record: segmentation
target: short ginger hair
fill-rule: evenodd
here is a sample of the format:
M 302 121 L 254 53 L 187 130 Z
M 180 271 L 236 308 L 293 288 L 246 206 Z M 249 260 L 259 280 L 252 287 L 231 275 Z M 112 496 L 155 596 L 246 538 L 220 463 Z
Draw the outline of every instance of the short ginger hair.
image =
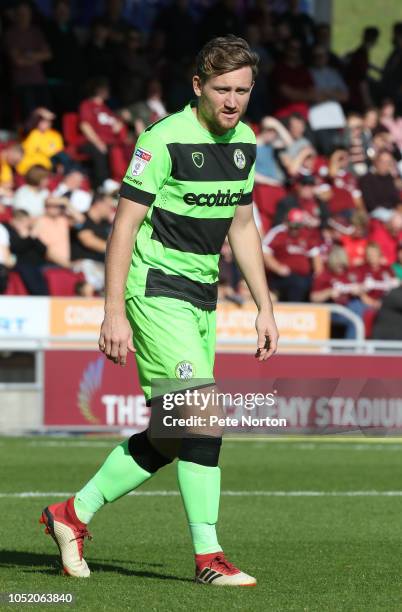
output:
M 216 76 L 230 72 L 249 66 L 252 70 L 253 80 L 257 77 L 259 56 L 251 50 L 246 40 L 242 38 L 232 35 L 221 37 L 216 37 L 205 44 L 198 54 L 196 60 L 196 73 L 204 83 L 210 77 Z

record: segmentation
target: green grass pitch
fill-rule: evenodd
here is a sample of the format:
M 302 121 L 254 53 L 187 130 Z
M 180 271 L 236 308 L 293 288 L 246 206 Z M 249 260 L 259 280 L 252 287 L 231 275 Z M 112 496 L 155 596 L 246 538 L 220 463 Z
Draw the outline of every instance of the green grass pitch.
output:
M 19 592 L 74 593 L 75 605 L 0 606 L 4 609 L 50 609 L 162 611 L 190 610 L 301 611 L 402 611 L 402 496 L 383 492 L 402 491 L 402 444 L 391 440 L 332 441 L 328 439 L 225 441 L 222 454 L 222 491 L 219 537 L 229 559 L 258 578 L 258 587 L 238 589 L 210 587 L 194 584 L 192 551 L 181 500 L 178 496 L 174 464 L 164 469 L 140 490 L 144 494 L 128 496 L 104 508 L 89 526 L 94 539 L 86 544 L 86 557 L 93 574 L 87 581 L 61 576 L 55 544 L 37 521 L 44 505 L 63 498 L 52 496 L 51 492 L 74 492 L 92 475 L 117 440 L 107 439 L 70 438 L 0 438 L 0 592 Z M 18 497 L 9 494 L 23 492 L 50 492 L 46 497 Z

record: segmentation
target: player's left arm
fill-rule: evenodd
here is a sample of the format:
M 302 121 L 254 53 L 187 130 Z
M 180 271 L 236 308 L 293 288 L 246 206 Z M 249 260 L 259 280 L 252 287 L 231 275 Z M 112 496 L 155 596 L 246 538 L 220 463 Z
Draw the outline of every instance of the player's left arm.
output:
M 258 313 L 256 321 L 256 328 L 258 336 L 258 350 L 256 355 L 259 361 L 264 361 L 276 352 L 278 340 L 278 332 L 273 314 L 273 310 L 266 278 L 260 236 L 256 227 L 253 214 L 253 204 L 238 206 L 228 234 L 229 242 L 238 265 L 249 288 L 258 309 Z M 269 340 L 269 347 L 266 347 L 266 335 Z

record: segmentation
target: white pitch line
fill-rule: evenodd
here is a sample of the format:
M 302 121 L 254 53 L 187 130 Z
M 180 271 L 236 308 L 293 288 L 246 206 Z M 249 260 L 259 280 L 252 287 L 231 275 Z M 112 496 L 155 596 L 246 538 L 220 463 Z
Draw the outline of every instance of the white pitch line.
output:
M 109 443 L 107 442 L 95 441 L 89 442 L 85 441 L 67 440 L 47 440 L 43 441 L 31 441 L 26 443 L 27 446 L 36 447 L 80 447 L 89 448 L 93 447 L 110 448 L 118 444 L 118 440 L 114 440 Z
M 221 492 L 221 496 L 244 497 L 248 497 L 252 496 L 259 497 L 402 497 L 402 490 L 378 491 L 374 490 L 340 491 L 281 491 L 259 490 L 242 491 L 226 490 Z M 70 492 L 48 492 L 33 491 L 29 492 L 6 492 L 0 493 L 0 498 L 39 498 L 46 497 L 50 498 L 55 497 L 68 498 L 74 494 Z M 141 491 L 128 493 L 131 496 L 158 497 L 174 497 L 180 495 L 179 491 L 173 490 L 155 490 L 153 491 Z
M 73 440 L 70 441 L 66 440 L 45 440 L 43 441 L 33 441 L 26 443 L 27 446 L 39 448 L 53 447 L 57 448 L 68 447 L 93 448 L 100 448 L 111 449 L 119 442 L 114 441 L 109 443 L 108 442 L 94 441 L 90 442 Z M 402 452 L 402 444 L 398 443 L 391 443 L 376 442 L 375 444 L 359 443 L 349 443 L 346 447 L 347 450 L 356 451 L 391 451 Z M 345 451 L 345 444 L 337 444 L 333 441 L 329 445 L 325 439 L 321 442 L 311 442 L 307 441 L 303 442 L 298 441 L 292 443 L 292 448 L 299 450 L 304 450 L 308 451 L 317 450 Z M 234 448 L 236 443 L 242 441 L 238 439 L 234 440 L 229 438 L 224 443 L 224 448 Z M 288 446 L 287 441 L 283 439 L 282 444 L 275 442 L 275 447 Z M 252 441 L 257 445 L 265 444 L 260 438 Z

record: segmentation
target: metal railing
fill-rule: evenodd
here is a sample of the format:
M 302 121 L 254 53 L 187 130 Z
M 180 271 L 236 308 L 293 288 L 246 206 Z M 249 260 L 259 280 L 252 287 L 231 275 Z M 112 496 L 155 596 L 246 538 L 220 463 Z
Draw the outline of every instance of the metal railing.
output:
M 349 351 L 354 353 L 369 354 L 382 353 L 388 350 L 392 355 L 400 351 L 402 357 L 402 341 L 367 340 L 363 339 L 353 340 L 340 339 L 320 340 L 279 339 L 279 353 L 281 348 L 294 348 L 296 353 L 313 348 L 322 348 L 329 352 Z M 78 339 L 73 337 L 54 337 L 50 340 L 39 337 L 32 337 L 25 339 L 15 336 L 4 338 L 0 337 L 0 352 L 34 352 L 46 350 L 98 350 L 98 341 L 92 336 L 82 336 Z M 251 347 L 255 348 L 255 341 L 248 338 L 221 338 L 217 343 L 219 353 L 219 347 L 229 348 L 235 346 L 245 350 Z
M 57 344 L 86 343 L 92 344 L 97 342 L 97 334 L 83 335 L 79 333 L 75 334 L 59 336 L 49 335 L 43 336 L 34 336 L 30 335 L 25 337 L 20 334 L 11 335 L 0 331 L 0 350 L 8 350 L 7 342 L 14 343 L 22 346 L 28 350 L 32 347 L 37 347 L 39 343 L 49 349 L 54 348 L 52 344 Z M 326 310 L 332 313 L 341 315 L 345 319 L 353 323 L 355 330 L 356 340 L 363 341 L 365 336 L 365 329 L 362 319 L 357 315 L 346 307 L 336 304 L 291 303 L 290 304 L 293 308 L 299 306 L 302 312 L 307 306 L 309 310 Z M 222 338 L 218 338 L 218 343 L 226 343 L 226 339 Z M 274 303 L 274 312 L 276 306 L 281 306 L 282 303 Z M 237 344 L 239 339 L 233 339 L 233 344 Z M 305 340 L 306 344 L 309 344 L 310 340 Z M 282 304 L 287 306 L 288 304 Z
M 316 304 L 308 304 L 308 308 L 327 309 L 332 313 L 337 313 L 354 324 L 356 339 L 352 340 L 338 339 L 319 340 L 280 338 L 278 352 L 286 354 L 309 354 L 313 352 L 323 354 L 340 354 L 381 355 L 402 356 L 402 341 L 380 341 L 366 340 L 364 336 L 365 331 L 362 319 L 353 312 L 342 306 L 335 304 L 320 305 Z M 94 334 L 86 335 L 56 336 L 35 336 L 23 337 L 19 335 L 12 335 L 0 334 L 0 352 L 30 352 L 35 353 L 35 383 L 0 383 L 0 390 L 14 390 L 23 389 L 42 390 L 44 375 L 44 351 L 61 350 L 98 350 L 98 338 Z M 217 353 L 231 350 L 238 352 L 248 352 L 255 350 L 255 335 L 248 337 L 217 338 Z M 307 304 L 301 303 L 300 307 L 305 308 Z

